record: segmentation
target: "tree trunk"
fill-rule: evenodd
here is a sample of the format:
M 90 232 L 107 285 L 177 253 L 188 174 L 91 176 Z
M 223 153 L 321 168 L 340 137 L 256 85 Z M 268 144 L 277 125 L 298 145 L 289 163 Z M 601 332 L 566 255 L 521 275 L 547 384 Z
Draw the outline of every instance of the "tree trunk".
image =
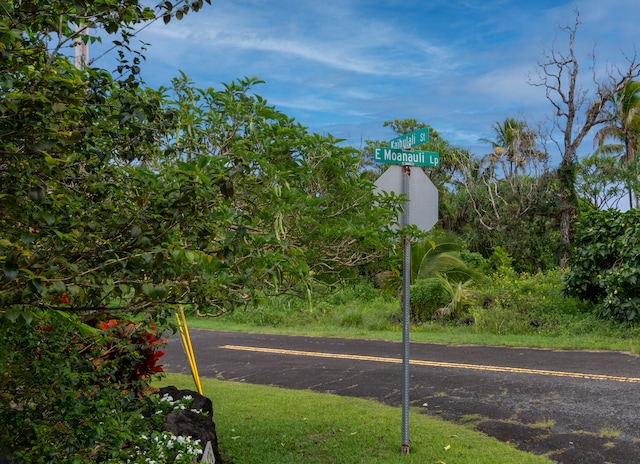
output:
M 640 75 L 640 63 L 636 61 L 636 55 L 628 59 L 628 68 L 625 74 L 621 73 L 617 67 L 612 67 L 619 73 L 609 72 L 607 78 L 594 82 L 596 89 L 592 99 L 588 99 L 588 92 L 581 88 L 578 79 L 579 70 L 578 59 L 574 52 L 574 45 L 579 23 L 579 11 L 577 10 L 573 27 L 561 28 L 569 34 L 568 52 L 563 53 L 553 49 L 547 54 L 545 62 L 539 64 L 540 82 L 534 85 L 545 87 L 547 98 L 554 108 L 555 117 L 554 124 L 565 139 L 557 145 L 561 148 L 562 161 L 558 170 L 560 189 L 560 200 L 562 208 L 560 237 L 564 249 L 560 257 L 559 264 L 563 267 L 567 266 L 572 225 L 577 217 L 578 203 L 575 188 L 575 161 L 578 148 L 591 129 L 610 120 L 604 110 L 616 93 L 623 89 L 626 84 Z M 579 115 L 584 115 L 584 120 L 579 122 Z
M 569 253 L 571 238 L 572 226 L 577 216 L 577 197 L 575 191 L 575 182 L 576 174 L 575 164 L 572 157 L 567 157 L 562 161 L 558 170 L 558 174 L 560 187 L 561 215 L 560 222 L 560 241 L 562 245 L 562 250 L 559 259 L 559 266 L 566 269 Z
M 559 259 L 559 264 L 561 268 L 568 268 L 568 261 L 571 231 L 572 224 L 576 215 L 576 210 L 574 205 L 570 204 L 569 199 L 562 197 L 562 203 L 560 239 L 562 246 L 562 253 Z

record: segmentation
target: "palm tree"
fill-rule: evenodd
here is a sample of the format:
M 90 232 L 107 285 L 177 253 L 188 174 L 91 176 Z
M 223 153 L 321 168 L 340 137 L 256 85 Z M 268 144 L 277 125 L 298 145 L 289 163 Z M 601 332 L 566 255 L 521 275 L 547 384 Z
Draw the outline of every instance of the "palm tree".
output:
M 421 279 L 439 276 L 456 282 L 480 277 L 481 273 L 471 267 L 461 258 L 459 253 L 462 248 L 460 241 L 452 236 L 444 234 L 421 239 L 411 245 L 411 283 Z
M 536 148 L 536 135 L 527 125 L 524 121 L 520 121 L 513 118 L 507 118 L 501 123 L 497 123 L 492 126 L 495 132 L 496 136 L 495 140 L 482 139 L 480 140 L 491 144 L 493 148 L 493 152 L 487 155 L 490 161 L 495 162 L 500 162 L 503 167 L 505 178 L 510 179 L 515 175 L 534 157 L 539 156 L 540 152 Z
M 460 255 L 462 247 L 457 239 L 452 236 L 446 234 L 425 238 L 413 244 L 411 248 L 411 268 L 412 282 L 421 279 L 435 279 L 446 293 L 448 302 L 442 307 L 437 309 L 432 318 L 439 318 L 456 319 L 463 315 L 468 307 L 476 300 L 476 296 L 471 287 L 475 283 L 479 282 L 484 278 L 484 274 L 464 261 Z
M 464 261 L 460 256 L 461 246 L 460 241 L 446 234 L 441 234 L 423 238 L 411 244 L 410 255 L 410 284 L 414 283 L 420 279 L 439 277 L 456 282 L 470 280 L 480 280 L 483 274 Z M 377 278 L 377 283 L 382 289 L 390 294 L 400 295 L 402 288 L 402 279 L 399 271 L 390 271 L 379 274 Z
M 597 131 L 594 137 L 594 146 L 599 146 L 595 153 L 610 154 L 621 154 L 620 162 L 629 165 L 635 159 L 640 139 L 640 81 L 629 81 L 619 92 L 614 95 L 612 101 L 613 107 L 610 117 L 610 123 Z M 633 209 L 633 197 L 634 193 L 633 182 L 637 176 L 633 179 L 629 178 L 627 184 L 629 196 L 629 207 Z M 604 144 L 609 139 L 616 141 L 617 143 Z M 638 202 L 636 198 L 636 207 Z
M 442 318 L 457 319 L 462 316 L 473 303 L 478 298 L 470 287 L 474 281 L 470 279 L 463 282 L 452 282 L 445 278 L 438 276 L 439 279 L 449 298 L 449 302 L 443 307 L 437 310 L 433 317 Z

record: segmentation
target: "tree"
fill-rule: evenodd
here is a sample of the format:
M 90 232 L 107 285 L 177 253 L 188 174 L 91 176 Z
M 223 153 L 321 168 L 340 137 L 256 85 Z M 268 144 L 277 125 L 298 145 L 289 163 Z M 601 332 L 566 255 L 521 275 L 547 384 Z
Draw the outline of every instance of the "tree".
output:
M 226 85 L 223 91 L 193 89 L 187 77 L 173 80 L 170 108 L 178 122 L 162 143 L 167 148 L 155 169 L 165 169 L 168 161 L 186 159 L 198 165 L 211 157 L 232 168 L 229 177 L 220 177 L 215 181 L 230 198 L 230 205 L 237 219 L 232 230 L 243 230 L 242 246 L 234 244 L 225 276 L 253 276 L 251 281 L 243 284 L 243 294 L 276 293 L 304 290 L 312 280 L 333 287 L 358 276 L 361 267 L 383 258 L 396 239 L 394 233 L 385 225 L 391 223 L 399 207 L 378 199 L 379 206 L 374 205 L 373 184 L 359 170 L 358 158 L 353 149 L 337 147 L 340 140 L 307 133 L 305 128 L 266 103 L 261 97 L 252 94 L 252 87 L 259 82 L 255 79 L 246 79 Z M 210 301 L 207 306 L 224 307 Z
M 433 234 L 411 244 L 411 282 L 431 277 L 440 276 L 449 281 L 458 282 L 481 278 L 481 273 L 465 262 L 461 255 L 463 247 L 459 239 L 447 234 Z
M 261 292 L 275 293 L 308 288 L 312 279 L 332 286 L 356 274 L 359 268 L 387 253 L 386 239 L 394 234 L 379 229 L 393 213 L 388 203 L 374 208 L 373 185 L 357 172 L 357 158 L 351 149 L 338 148 L 336 139 L 314 135 L 252 93 L 255 78 L 227 84 L 223 91 L 194 89 L 186 77 L 174 81 L 174 89 L 146 90 L 129 80 L 117 83 L 99 69 L 76 70 L 65 57 L 47 58 L 43 68 L 15 68 L 14 83 L 3 96 L 3 156 L 1 210 L 3 230 L 0 251 L 5 272 L 0 284 L 0 302 L 13 317 L 29 317 L 29 311 L 61 309 L 76 312 L 88 320 L 115 310 L 133 312 L 162 310 L 168 304 L 195 304 L 222 312 L 255 299 Z M 39 86 L 20 86 L 46 72 L 51 77 Z
M 525 177 L 518 181 L 527 200 L 526 208 L 520 209 L 521 196 L 514 195 L 505 179 L 496 179 L 487 183 L 483 180 L 479 183 L 469 185 L 456 191 L 452 196 L 450 209 L 456 213 L 455 219 L 446 222 L 447 230 L 457 234 L 465 240 L 469 249 L 481 253 L 484 258 L 490 257 L 499 245 L 513 258 L 513 268 L 520 272 L 537 272 L 558 266 L 559 246 L 558 234 L 559 212 L 557 201 L 557 180 L 551 172 L 538 178 Z M 477 213 L 482 211 L 483 217 Z
M 168 278 L 152 274 L 155 263 L 164 262 L 165 255 L 158 247 L 169 240 L 176 229 L 177 218 L 158 201 L 149 207 L 158 176 L 140 163 L 153 154 L 154 130 L 165 130 L 162 121 L 167 121 L 158 94 L 139 88 L 136 69 L 132 67 L 128 78 L 116 83 L 106 71 L 92 68 L 77 69 L 58 50 L 78 36 L 72 25 L 80 22 L 113 33 L 121 30 L 126 44 L 128 28 L 155 16 L 152 9 L 143 7 L 136 1 L 121 2 L 83 2 L 71 4 L 52 4 L 48 2 L 9 2 L 1 40 L 7 56 L 2 62 L 3 71 L 0 129 L 2 144 L 0 208 L 3 233 L 0 242 L 0 258 L 5 271 L 0 283 L 0 303 L 11 315 L 20 312 L 27 318 L 30 310 L 41 309 L 106 310 L 112 298 L 134 295 L 130 310 L 142 310 L 170 294 L 174 297 L 181 284 L 167 286 Z M 155 217 L 149 232 L 138 221 L 154 209 Z
M 98 327 L 81 322 L 117 309 L 121 301 L 130 300 L 132 311 L 144 309 L 169 294 L 165 276 L 177 268 L 167 266 L 165 275 L 152 274 L 163 255 L 155 246 L 165 242 L 175 228 L 159 222 L 170 213 L 148 205 L 155 173 L 126 164 L 141 163 L 152 153 L 153 132 L 165 117 L 156 94 L 139 88 L 137 63 L 124 63 L 122 80 L 116 83 L 106 71 L 89 67 L 79 71 L 60 51 L 80 39 L 74 26 L 80 23 L 121 36 L 121 45 L 126 48 L 132 27 L 156 16 L 152 10 L 133 0 L 115 2 L 98 0 L 69 2 L 1 2 L 0 7 L 0 219 L 0 357 L 3 361 L 0 367 L 0 449 L 21 462 L 96 462 L 118 456 L 131 438 L 130 419 L 139 416 L 143 404 L 138 397 L 148 385 L 150 372 L 138 369 L 153 333 L 153 318 L 142 315 L 135 325 L 136 339 L 120 343 Z M 152 216 L 151 234 L 137 223 L 140 216 Z M 185 2 L 176 13 L 198 8 L 203 2 Z M 160 10 L 166 21 L 171 20 L 172 6 L 166 3 Z
M 585 137 L 595 126 L 608 122 L 611 118 L 604 110 L 615 94 L 624 88 L 626 84 L 640 74 L 640 63 L 636 62 L 635 55 L 629 59 L 627 69 L 623 71 L 613 68 L 617 73 L 610 71 L 605 79 L 597 79 L 594 71 L 594 94 L 590 96 L 589 91 L 580 86 L 579 61 L 575 52 L 575 41 L 580 23 L 578 10 L 576 14 L 574 26 L 561 29 L 569 35 L 568 51 L 564 53 L 552 48 L 545 56 L 545 61 L 539 64 L 539 81 L 531 84 L 545 88 L 547 100 L 551 103 L 554 111 L 553 127 L 561 133 L 561 140 L 553 139 L 562 158 L 558 171 L 562 214 L 560 228 L 560 240 L 565 248 L 560 264 L 565 266 L 571 235 L 572 225 L 577 216 L 577 198 L 575 190 L 577 151 Z
M 638 286 L 640 263 L 640 210 L 634 209 L 624 212 L 610 210 L 587 212 L 576 225 L 576 237 L 572 245 L 573 251 L 570 259 L 571 267 L 565 282 L 565 292 L 590 303 L 592 309 L 598 316 L 624 323 L 637 323 L 640 319 L 640 293 Z
M 490 163 L 499 163 L 504 176 L 508 180 L 514 179 L 519 174 L 525 170 L 532 160 L 546 162 L 548 155 L 537 148 L 537 137 L 534 131 L 530 129 L 524 121 L 520 121 L 513 118 L 507 118 L 501 123 L 496 123 L 493 127 L 496 137 L 494 141 L 483 139 L 487 143 L 491 144 L 493 148 L 493 152 L 486 156 L 490 159 Z
M 580 201 L 586 205 L 586 209 L 604 209 L 617 207 L 625 194 L 624 190 L 625 186 L 625 172 L 624 167 L 621 167 L 617 156 L 595 153 L 580 160 L 577 166 L 576 192 Z
M 470 163 L 462 165 L 462 180 L 457 183 L 457 189 L 451 197 L 450 220 L 446 221 L 447 228 L 465 238 L 471 250 L 480 252 L 484 257 L 489 257 L 497 246 L 501 246 L 513 257 L 516 270 L 533 272 L 555 266 L 557 261 L 556 237 L 557 221 L 555 177 L 548 169 L 548 154 L 539 148 L 537 134 L 523 121 L 508 118 L 493 126 L 496 134 L 495 140 L 486 140 L 493 148 L 492 152 Z
M 374 198 L 373 184 L 358 172 L 358 159 L 352 149 L 339 147 L 337 140 L 312 134 L 252 92 L 257 80 L 249 78 L 226 84 L 222 90 L 196 89 L 186 77 L 175 79 L 173 89 L 151 89 L 141 86 L 139 61 L 122 62 L 120 81 L 98 68 L 77 69 L 59 50 L 78 38 L 73 25 L 79 22 L 123 36 L 121 44 L 128 49 L 129 28 L 156 15 L 135 0 L 115 2 L 3 2 L 0 23 L 0 303 L 0 358 L 12 361 L 0 367 L 0 422 L 17 427 L 2 430 L 0 445 L 34 461 L 95 462 L 126 446 L 127 420 L 142 407 L 136 399 L 148 378 L 134 391 L 115 369 L 99 360 L 102 348 L 110 352 L 110 335 L 98 329 L 107 319 L 134 319 L 143 333 L 167 329 L 170 312 L 179 304 L 191 304 L 210 314 L 229 311 L 262 295 L 291 291 L 307 292 L 314 280 L 332 287 L 358 275 L 362 267 L 385 256 L 397 239 L 387 225 L 397 213 L 397 201 Z M 203 1 L 183 3 L 178 10 L 170 2 L 161 2 L 160 15 L 167 20 L 201 8 Z M 85 402 L 80 413 L 74 401 L 48 402 L 49 387 L 61 382 L 72 394 L 65 397 Z M 96 425 L 78 441 L 72 430 L 84 421 Z M 16 412 L 25 406 L 37 412 L 24 421 L 16 420 Z M 137 341 L 121 351 L 135 360 Z M 85 414 L 103 414 L 117 410 L 103 425 L 104 418 Z M 37 354 L 49 345 L 57 350 L 44 356 Z M 74 385 L 86 394 L 75 397 Z M 101 442 L 114 431 L 114 441 Z M 30 447 L 42 451 L 29 456 Z
M 627 166 L 627 168 L 633 168 L 632 162 L 636 157 L 636 153 L 640 139 L 640 81 L 629 81 L 622 89 L 613 96 L 611 114 L 608 123 L 598 130 L 594 136 L 594 146 L 598 146 L 597 153 L 612 154 L 620 154 L 620 163 Z M 633 208 L 633 183 L 628 183 L 627 187 L 629 198 L 629 208 Z M 620 143 L 604 144 L 609 138 Z M 637 171 L 632 169 L 633 177 L 637 179 Z M 638 206 L 636 197 L 636 207 Z
M 503 123 L 498 123 L 493 126 L 496 133 L 496 141 L 486 141 L 493 146 L 493 151 L 482 159 L 474 171 L 465 170 L 465 180 L 463 184 L 469 195 L 480 222 L 486 229 L 492 229 L 507 221 L 502 206 L 510 203 L 507 213 L 518 218 L 526 214 L 536 203 L 537 183 L 547 171 L 548 155 L 537 148 L 537 135 L 523 122 L 508 117 Z M 486 196 L 489 200 L 490 208 L 482 209 L 479 198 L 471 194 L 471 186 L 482 183 L 486 188 Z M 502 188 L 497 188 L 500 183 Z

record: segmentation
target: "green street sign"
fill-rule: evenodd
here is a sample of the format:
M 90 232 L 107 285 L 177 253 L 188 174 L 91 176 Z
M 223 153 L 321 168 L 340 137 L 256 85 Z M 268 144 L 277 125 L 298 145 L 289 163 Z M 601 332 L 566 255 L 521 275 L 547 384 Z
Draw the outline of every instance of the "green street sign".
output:
M 426 127 L 390 140 L 389 145 L 392 148 L 409 148 L 418 145 L 420 145 L 427 142 L 429 138 L 428 135 L 429 129 L 430 128 Z
M 425 166 L 436 167 L 440 165 L 440 157 L 438 153 L 426 151 L 405 151 L 401 149 L 388 147 L 377 147 L 374 151 L 374 161 L 387 164 L 397 164 L 413 166 Z

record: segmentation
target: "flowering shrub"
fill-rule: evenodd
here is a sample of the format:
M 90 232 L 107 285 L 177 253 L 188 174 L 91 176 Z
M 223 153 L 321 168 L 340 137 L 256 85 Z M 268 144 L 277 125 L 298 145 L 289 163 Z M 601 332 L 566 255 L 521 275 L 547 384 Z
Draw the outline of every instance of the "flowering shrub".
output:
M 149 385 L 150 375 L 161 370 L 157 363 L 159 342 L 155 327 L 148 321 L 116 323 L 106 321 L 105 331 L 84 324 L 76 316 L 59 312 L 35 313 L 32 324 L 0 320 L 0 435 L 0 450 L 22 463 L 53 463 L 62 462 L 93 463 L 128 456 L 122 452 L 141 434 L 150 432 L 149 426 L 140 419 L 141 412 L 148 409 L 154 395 L 145 395 Z
M 165 393 L 159 400 L 156 414 L 167 414 L 174 411 L 189 409 L 200 414 L 204 413 L 201 410 L 190 408 L 190 406 L 193 400 L 191 396 L 187 395 L 180 399 L 175 400 L 169 395 Z
M 176 436 L 161 429 L 164 417 L 174 411 L 189 409 L 193 400 L 190 396 L 186 396 L 181 399 L 175 400 L 169 395 L 159 397 L 152 395 L 147 398 L 151 403 L 148 414 L 135 416 L 129 426 L 138 432 L 132 439 L 128 447 L 122 453 L 127 456 L 112 460 L 110 464 L 130 463 L 135 464 L 158 464 L 167 462 L 190 464 L 204 452 L 199 440 L 190 437 Z M 202 414 L 200 410 L 191 409 L 195 412 Z
M 150 436 L 145 435 L 141 435 L 140 438 L 147 446 L 142 447 L 137 444 L 133 446 L 137 455 L 133 458 L 127 459 L 126 463 L 139 464 L 158 464 L 168 462 L 182 464 L 192 464 L 195 458 L 199 456 L 203 453 L 199 440 L 194 440 L 190 437 L 176 436 L 168 432 L 161 432 L 153 431 Z
M 125 384 L 130 388 L 138 393 L 143 393 L 145 386 L 144 380 L 155 374 L 163 373 L 163 367 L 157 364 L 164 352 L 159 350 L 159 346 L 167 342 L 164 338 L 159 338 L 155 324 L 144 321 L 138 322 L 127 320 L 110 319 L 99 323 L 99 328 L 103 331 L 110 341 L 105 345 L 101 354 L 93 360 L 94 365 L 99 366 L 103 364 L 114 364 L 118 366 L 116 370 L 110 373 L 119 382 Z

